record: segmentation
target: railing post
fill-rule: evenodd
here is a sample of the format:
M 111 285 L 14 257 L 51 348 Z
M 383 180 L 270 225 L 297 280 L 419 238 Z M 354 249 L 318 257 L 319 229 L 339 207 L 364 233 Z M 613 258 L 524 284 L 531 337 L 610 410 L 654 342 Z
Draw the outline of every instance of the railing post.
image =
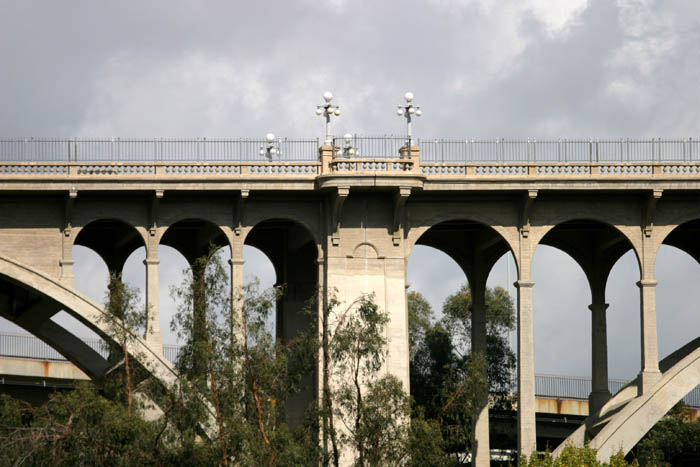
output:
M 319 148 L 319 160 L 321 163 L 321 174 L 331 174 L 331 162 L 333 158 L 334 148 L 332 145 L 327 145 L 325 144 Z

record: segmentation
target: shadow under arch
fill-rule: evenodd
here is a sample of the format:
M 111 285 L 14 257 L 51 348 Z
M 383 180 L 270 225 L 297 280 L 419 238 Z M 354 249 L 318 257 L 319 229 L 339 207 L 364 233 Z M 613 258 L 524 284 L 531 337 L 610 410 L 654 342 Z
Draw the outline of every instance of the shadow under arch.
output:
M 700 218 L 687 221 L 679 225 L 669 232 L 663 240 L 661 244 L 675 247 L 691 256 L 700 264 L 700 240 Z
M 142 247 L 147 247 L 143 235 L 133 226 L 116 218 L 106 218 L 92 221 L 81 228 L 72 244 L 88 248 L 96 252 L 106 264 L 110 273 L 121 273 L 126 262 L 133 252 Z
M 510 252 L 515 260 L 511 247 L 501 234 L 487 224 L 468 219 L 455 219 L 443 221 L 428 228 L 415 242 L 413 246 L 418 245 L 428 246 L 441 251 L 446 254 L 456 262 L 465 274 L 469 283 L 473 288 L 484 287 L 493 266 L 504 254 Z
M 269 219 L 258 223 L 250 230 L 245 238 L 244 244 L 258 249 L 270 260 L 275 271 L 276 285 L 284 285 L 283 294 L 276 307 L 276 336 L 283 342 L 291 340 L 301 332 L 313 328 L 318 318 L 311 313 L 307 313 L 308 307 L 317 296 L 318 284 L 318 267 L 319 247 L 311 231 L 301 223 L 286 219 Z M 317 368 L 302 379 L 303 390 L 293 395 L 288 401 L 284 409 L 286 421 L 291 426 L 299 425 L 303 420 L 307 410 L 316 398 L 317 390 Z M 309 355 L 309 363 L 313 362 L 313 355 Z M 317 303 L 313 310 L 318 310 Z
M 541 244 L 553 247 L 563 252 L 572 258 L 581 268 L 588 279 L 592 300 L 602 299 L 601 303 L 605 303 L 605 286 L 613 267 L 626 252 L 633 250 L 641 279 L 641 265 L 638 253 L 629 239 L 624 233 L 615 227 L 602 221 L 584 218 L 565 221 L 554 226 L 545 233 L 537 243 L 537 247 Z
M 170 225 L 165 231 L 160 238 L 159 243 L 173 248 L 183 255 L 190 265 L 194 263 L 196 259 L 208 254 L 212 246 L 217 249 L 230 245 L 229 241 L 224 231 L 218 226 L 212 222 L 207 220 L 196 218 L 191 218 L 178 221 Z

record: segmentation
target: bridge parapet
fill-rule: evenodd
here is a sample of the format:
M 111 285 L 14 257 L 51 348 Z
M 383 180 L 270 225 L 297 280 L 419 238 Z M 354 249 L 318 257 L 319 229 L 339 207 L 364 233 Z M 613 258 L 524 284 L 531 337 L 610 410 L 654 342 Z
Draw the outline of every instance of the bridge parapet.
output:
M 312 179 L 320 175 L 363 175 L 372 174 L 395 175 L 415 175 L 431 179 L 461 179 L 468 180 L 491 179 L 609 179 L 618 177 L 631 178 L 660 178 L 671 179 L 696 178 L 700 176 L 700 162 L 610 163 L 519 163 L 509 162 L 487 163 L 463 162 L 455 163 L 421 162 L 416 158 L 371 159 L 367 158 L 332 158 L 326 166 L 321 162 L 101 162 L 82 163 L 78 162 L 0 162 L 0 178 L 33 179 L 114 179 L 233 178 L 280 177 Z

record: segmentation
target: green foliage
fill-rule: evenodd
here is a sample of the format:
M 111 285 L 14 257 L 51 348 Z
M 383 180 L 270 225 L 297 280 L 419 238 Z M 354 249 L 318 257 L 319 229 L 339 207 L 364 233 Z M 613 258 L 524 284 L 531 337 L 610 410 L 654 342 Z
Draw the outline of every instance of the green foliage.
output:
M 132 410 L 135 380 L 142 376 L 138 374 L 135 375 L 134 360 L 130 354 L 132 344 L 137 338 L 136 333 L 146 330 L 147 326 L 147 314 L 144 308 L 140 306 L 139 290 L 123 282 L 120 274 L 112 273 L 109 278 L 105 306 L 105 314 L 99 318 L 106 326 L 107 330 L 118 344 L 118 348 L 112 348 L 110 354 L 111 360 L 116 357 L 124 359 L 102 382 L 104 391 L 112 397 L 124 397 L 128 410 Z
M 656 424 L 638 444 L 635 450 L 638 459 L 642 466 L 688 466 L 700 464 L 700 419 L 690 422 L 688 418 L 688 413 L 683 403 L 682 401 L 676 406 L 665 417 Z
M 75 391 L 55 394 L 46 405 L 38 407 L 12 400 L 4 395 L 0 397 L 1 416 L 0 429 L 0 465 L 70 466 L 111 465 L 117 466 L 146 465 L 160 465 L 163 452 L 166 448 L 159 436 L 160 423 L 147 422 L 137 413 L 130 413 L 123 404 L 110 401 L 101 396 L 89 385 L 80 385 Z
M 443 439 L 440 424 L 435 420 L 427 420 L 421 417 L 414 417 L 411 421 L 407 448 L 408 458 L 408 465 L 412 467 L 434 466 L 435 467 L 445 467 L 454 465 L 454 461 L 450 457 L 445 450 L 445 443 Z
M 409 339 L 409 346 L 412 357 L 419 344 L 424 338 L 426 333 L 431 327 L 434 316 L 432 308 L 423 295 L 416 291 L 409 291 L 407 295 L 408 311 Z
M 230 280 L 220 256 L 213 249 L 208 255 L 195 263 L 188 275 L 188 280 L 172 292 L 178 300 L 178 311 L 171 326 L 186 343 L 176 365 L 180 373 L 183 392 L 172 398 L 167 420 L 181 433 L 181 444 L 192 444 L 197 439 L 192 427 L 209 426 L 211 435 L 211 450 L 219 463 L 279 465 L 289 463 L 311 463 L 317 456 L 314 421 L 297 429 L 290 428 L 283 420 L 286 401 L 299 390 L 302 376 L 309 373 L 314 362 L 309 356 L 316 352 L 318 345 L 314 329 L 310 329 L 285 342 L 275 339 L 267 325 L 276 302 L 281 298 L 282 288 L 259 292 L 257 283 L 250 284 L 234 296 L 230 291 Z M 193 387 L 205 398 L 192 397 Z
M 487 289 L 485 296 L 487 322 L 486 355 L 473 355 L 470 351 L 471 332 L 472 296 L 469 288 L 465 283 L 458 292 L 448 297 L 443 308 L 443 319 L 433 323 L 433 314 L 424 298 L 415 291 L 408 295 L 409 320 L 416 320 L 409 324 L 411 348 L 410 361 L 412 395 L 414 399 L 413 417 L 424 417 L 440 426 L 445 449 L 453 454 L 457 461 L 463 462 L 467 453 L 471 448 L 473 416 L 475 410 L 483 405 L 489 392 L 492 405 L 508 407 L 510 403 L 511 377 L 515 367 L 515 357 L 503 335 L 514 326 L 513 302 L 503 288 Z
M 619 467 L 631 465 L 636 466 L 636 461 L 629 465 L 625 460 L 621 451 L 612 456 L 609 463 L 602 463 L 597 460 L 596 456 L 597 450 L 587 447 L 579 448 L 567 445 L 557 459 L 553 458 L 550 452 L 546 452 L 542 457 L 535 454 L 529 457 L 525 456 L 521 459 L 518 465 L 522 467 L 578 467 L 582 466 L 591 467 Z
M 371 295 L 361 297 L 344 310 L 339 311 L 340 304 L 336 299 L 331 300 L 323 316 L 324 395 L 322 413 L 324 420 L 324 432 L 330 440 L 331 448 L 326 448 L 324 463 L 332 463 L 337 466 L 340 462 L 340 451 L 348 448 L 355 453 L 354 465 L 400 465 L 405 457 L 408 435 L 409 399 L 400 381 L 391 375 L 378 377 L 387 356 L 385 327 L 389 320 L 387 313 L 379 308 Z

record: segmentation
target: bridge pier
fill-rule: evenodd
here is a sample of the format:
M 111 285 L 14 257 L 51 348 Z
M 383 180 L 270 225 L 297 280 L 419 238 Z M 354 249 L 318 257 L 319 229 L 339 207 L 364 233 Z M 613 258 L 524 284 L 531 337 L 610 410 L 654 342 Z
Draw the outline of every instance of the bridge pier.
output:
M 486 338 L 487 330 L 486 305 L 485 300 L 486 279 L 483 274 L 479 274 L 481 280 L 474 280 L 469 284 L 472 296 L 472 311 L 471 350 L 473 355 L 479 354 L 487 356 L 487 342 Z M 489 414 L 489 399 L 487 392 L 480 402 L 480 406 L 476 410 L 473 426 L 472 443 L 472 466 L 490 466 Z M 486 369 L 486 380 L 488 386 L 488 369 Z
M 147 316 L 144 337 L 147 343 L 157 352 L 162 355 L 163 346 L 162 335 L 159 311 L 159 267 L 160 261 L 155 253 L 149 248 L 144 264 L 146 268 L 146 310 Z
M 637 284 L 640 289 L 641 327 L 641 357 L 640 390 L 641 394 L 647 393 L 651 388 L 661 377 L 658 362 L 658 346 L 656 313 L 655 290 L 658 281 L 650 278 L 640 280 Z
M 536 411 L 534 357 L 534 338 L 533 293 L 534 281 L 528 280 L 519 280 L 514 283 L 518 291 L 518 327 L 517 331 L 518 343 L 518 456 L 530 455 L 536 451 L 536 420 L 535 415 Z M 521 270 L 526 269 L 521 266 Z
M 592 372 L 591 381 L 592 391 L 589 396 L 589 413 L 592 414 L 597 412 L 611 397 L 608 385 L 608 364 L 606 311 L 610 305 L 600 301 L 595 301 L 588 307 L 591 311 L 592 355 Z

